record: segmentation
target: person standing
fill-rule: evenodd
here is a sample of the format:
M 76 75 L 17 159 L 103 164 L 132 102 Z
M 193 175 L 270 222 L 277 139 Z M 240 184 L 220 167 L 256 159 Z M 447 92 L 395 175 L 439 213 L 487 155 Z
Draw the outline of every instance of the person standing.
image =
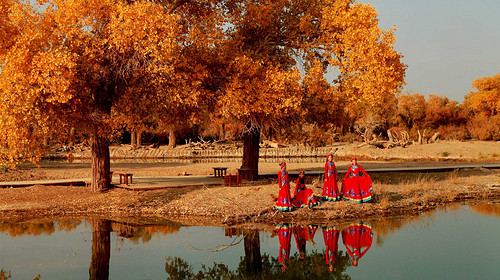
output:
M 285 161 L 280 164 L 281 169 L 278 173 L 279 192 L 277 201 L 276 202 L 275 208 L 280 211 L 292 211 L 293 209 L 291 202 L 290 192 L 289 175 L 287 171 L 286 165 Z
M 342 188 L 343 196 L 344 200 L 347 200 L 359 203 L 371 201 L 372 183 L 371 178 L 367 173 L 357 162 L 357 158 L 351 158 L 351 165 L 348 170 L 344 177 L 342 184 Z
M 333 154 L 327 154 L 327 161 L 325 164 L 325 179 L 324 183 L 322 196 L 323 200 L 330 201 L 335 201 L 340 200 L 340 195 L 337 182 L 338 176 L 335 164 L 333 160 Z

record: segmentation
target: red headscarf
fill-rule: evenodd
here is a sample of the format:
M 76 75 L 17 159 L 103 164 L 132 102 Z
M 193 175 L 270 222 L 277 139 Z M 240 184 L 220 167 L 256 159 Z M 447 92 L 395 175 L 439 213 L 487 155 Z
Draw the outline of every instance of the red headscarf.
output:
M 285 164 L 287 163 L 283 162 L 279 164 L 281 168 L 285 167 L 287 165 Z

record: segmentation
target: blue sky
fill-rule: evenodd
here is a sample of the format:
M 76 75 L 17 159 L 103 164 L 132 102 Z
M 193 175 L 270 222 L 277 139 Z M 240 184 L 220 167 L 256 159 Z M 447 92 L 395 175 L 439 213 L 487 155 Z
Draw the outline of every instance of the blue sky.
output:
M 451 100 L 462 102 L 465 95 L 472 91 L 471 82 L 480 77 L 492 76 L 500 72 L 500 0 L 374 0 L 370 1 L 358 0 L 362 3 L 369 3 L 377 9 L 380 21 L 379 26 L 384 29 L 390 29 L 394 24 L 397 28 L 395 50 L 404 55 L 403 61 L 408 65 L 406 76 L 407 85 L 402 92 L 419 93 L 426 95 L 433 94 L 440 96 L 446 96 Z

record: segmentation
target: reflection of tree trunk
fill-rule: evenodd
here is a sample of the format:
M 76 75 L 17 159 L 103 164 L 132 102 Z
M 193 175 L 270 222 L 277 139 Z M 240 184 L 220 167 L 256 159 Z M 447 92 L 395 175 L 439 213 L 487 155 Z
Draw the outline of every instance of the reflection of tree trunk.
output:
M 262 272 L 262 260 L 260 251 L 260 247 L 259 230 L 244 230 L 244 243 L 246 266 L 246 272 L 250 275 L 254 275 L 258 274 Z
M 91 145 L 92 161 L 92 191 L 98 191 L 109 188 L 110 184 L 110 160 L 109 145 L 109 141 L 106 137 L 101 135 L 96 126 L 94 131 L 90 138 Z
M 170 127 L 168 131 L 169 142 L 168 147 L 173 148 L 177 147 L 176 146 L 176 132 L 174 127 Z
M 95 219 L 91 219 L 90 221 L 92 229 L 92 248 L 91 261 L 89 271 L 89 280 L 100 280 L 104 279 L 105 280 L 109 279 L 109 271 L 110 249 L 110 239 L 111 223 L 109 220 Z
M 252 177 L 256 179 L 258 175 L 259 152 L 260 132 L 260 127 L 256 126 L 252 128 L 249 127 L 250 124 L 247 124 L 246 131 L 244 134 L 243 158 L 242 168 L 252 169 Z

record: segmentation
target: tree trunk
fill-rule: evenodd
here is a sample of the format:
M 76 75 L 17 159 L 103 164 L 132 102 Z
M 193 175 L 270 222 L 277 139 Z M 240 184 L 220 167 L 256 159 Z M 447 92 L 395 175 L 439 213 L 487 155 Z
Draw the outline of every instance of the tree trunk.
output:
M 140 131 L 141 132 L 136 132 L 136 147 L 138 147 L 138 148 L 142 146 L 142 132 Z
M 247 124 L 246 131 L 248 131 L 244 133 L 243 160 L 242 167 L 247 169 L 251 169 L 251 173 L 253 178 L 257 180 L 258 174 L 259 152 L 260 132 L 260 127 L 256 126 L 250 129 L 249 124 Z
M 101 191 L 110 187 L 110 160 L 109 145 L 109 141 L 106 136 L 99 135 L 98 127 L 96 126 L 92 136 L 90 137 L 92 158 L 92 180 L 91 191 Z
M 105 280 L 109 279 L 109 271 L 110 249 L 110 239 L 111 223 L 109 220 L 97 219 L 91 219 L 92 237 L 92 246 L 91 261 L 89 269 L 89 280 Z
M 131 134 L 131 145 L 133 149 L 136 149 L 137 148 L 136 143 L 137 133 L 134 131 L 132 131 Z
M 169 142 L 168 147 L 171 148 L 175 148 L 176 146 L 176 132 L 174 127 L 170 127 L 168 131 L 168 136 Z
M 260 251 L 260 247 L 259 230 L 249 230 L 244 232 L 244 244 L 246 267 L 246 271 L 248 275 L 256 275 L 262 272 L 262 260 Z

